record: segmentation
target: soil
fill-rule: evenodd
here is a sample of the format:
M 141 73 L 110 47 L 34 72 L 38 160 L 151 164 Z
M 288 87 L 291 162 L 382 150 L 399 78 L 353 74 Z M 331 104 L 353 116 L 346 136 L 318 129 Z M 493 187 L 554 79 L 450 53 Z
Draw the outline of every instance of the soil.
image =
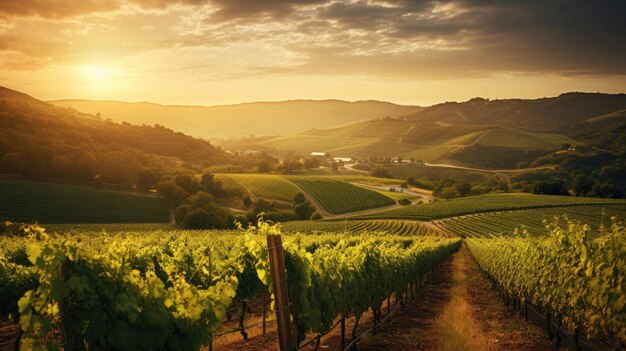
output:
M 554 346 L 538 327 L 525 322 L 521 312 L 505 306 L 489 282 L 480 272 L 478 266 L 465 246 L 440 266 L 413 299 L 409 300 L 404 309 L 393 315 L 392 321 L 380 329 L 368 334 L 357 342 L 359 351 L 389 350 L 484 351 L 533 351 L 554 350 Z M 260 324 L 248 330 L 249 340 L 243 341 L 239 333 L 231 334 L 217 338 L 214 343 L 213 350 L 244 350 L 249 351 L 278 350 L 278 341 L 275 322 L 269 322 L 267 326 L 267 333 L 263 336 Z M 340 328 L 336 327 L 327 335 L 322 338 L 319 349 L 326 350 L 341 350 Z M 372 327 L 372 312 L 362 315 L 356 335 L 361 334 Z M 346 338 L 348 343 L 352 340 L 351 335 L 355 319 L 349 317 L 346 321 Z M 260 320 L 258 313 L 252 313 L 246 324 Z M 315 343 L 303 350 L 314 350 Z M 382 309 L 384 318 L 386 315 L 386 303 Z M 268 320 L 274 320 L 273 313 L 269 313 Z M 309 335 L 307 340 L 315 336 Z

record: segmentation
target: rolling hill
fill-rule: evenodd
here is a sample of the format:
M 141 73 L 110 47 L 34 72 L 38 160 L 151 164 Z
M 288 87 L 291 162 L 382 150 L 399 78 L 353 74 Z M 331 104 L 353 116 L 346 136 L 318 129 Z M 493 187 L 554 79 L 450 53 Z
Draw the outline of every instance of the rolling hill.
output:
M 164 105 L 143 102 L 133 103 L 113 101 L 71 100 L 57 100 L 49 103 L 62 107 L 70 107 L 82 112 L 100 116 L 104 119 L 110 119 L 117 122 L 128 122 L 134 124 L 160 125 L 197 137 L 243 137 L 251 135 L 268 135 L 275 136 L 317 128 L 329 128 L 344 124 L 386 116 L 394 117 L 414 113 L 422 108 L 415 106 L 405 106 L 379 101 L 363 101 L 351 102 L 336 100 L 297 100 L 277 102 L 260 102 L 215 106 L 186 106 Z
M 595 117 L 621 110 L 626 109 L 626 94 L 610 94 L 569 92 L 555 97 L 536 99 L 510 99 L 492 100 L 476 98 L 463 102 L 448 102 L 431 106 L 414 113 L 401 117 L 406 120 L 423 123 L 433 123 L 453 125 L 463 124 L 478 125 L 488 125 L 539 132 L 562 132 L 563 127 L 568 127 Z
M 611 140 L 621 140 L 619 124 L 624 122 L 626 94 L 566 93 L 556 97 L 530 100 L 516 99 L 492 100 L 475 98 L 465 102 L 450 102 L 427 107 L 413 113 L 395 118 L 380 118 L 324 129 L 315 129 L 304 132 L 262 139 L 254 143 L 240 144 L 268 151 L 284 151 L 306 154 L 314 151 L 330 153 L 334 156 L 351 157 L 365 159 L 373 156 L 384 158 L 396 157 L 420 159 L 428 162 L 445 163 L 453 165 L 489 169 L 506 169 L 517 168 L 547 154 L 560 150 L 565 145 L 577 146 L 586 145 L 607 148 L 611 153 L 621 149 L 621 142 L 616 143 Z M 227 145 L 234 148 L 238 147 L 238 141 Z
M 82 181 L 91 181 L 97 178 L 103 182 L 126 185 L 133 183 L 138 173 L 147 168 L 158 173 L 202 170 L 209 166 L 229 162 L 233 157 L 206 141 L 175 132 L 162 126 L 141 126 L 102 120 L 94 116 L 81 113 L 76 110 L 54 106 L 17 91 L 0 87 L 0 173 L 16 174 L 39 178 L 55 178 Z

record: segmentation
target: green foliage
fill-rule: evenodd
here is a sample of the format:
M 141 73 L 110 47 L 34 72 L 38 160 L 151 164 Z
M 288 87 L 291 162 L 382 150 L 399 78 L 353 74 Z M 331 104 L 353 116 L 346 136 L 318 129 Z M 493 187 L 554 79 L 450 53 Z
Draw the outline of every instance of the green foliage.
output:
M 382 167 L 376 167 L 378 168 L 374 168 L 370 173 L 371 176 L 379 178 L 393 178 L 393 176 L 389 170 L 389 169 Z
M 243 199 L 243 204 L 245 208 L 249 208 L 252 204 L 253 203 L 251 198 L 249 196 L 245 196 Z
M 175 209 L 175 218 L 177 222 L 182 228 L 189 229 L 216 229 L 231 228 L 234 224 L 234 220 L 231 214 L 227 211 L 218 207 L 215 203 L 212 195 L 203 191 L 200 191 L 190 196 L 179 206 Z
M 467 197 L 424 204 L 414 205 L 356 216 L 348 217 L 348 219 L 402 219 L 423 220 L 427 221 L 431 220 L 470 214 L 499 211 L 570 206 L 580 206 L 596 204 L 619 205 L 626 204 L 625 201 L 564 196 L 533 195 L 522 193 L 512 193 L 510 194 L 495 194 Z
M 537 305 L 546 307 L 561 320 L 563 326 L 571 332 L 578 328 L 582 329 L 592 337 L 608 337 L 622 343 L 626 342 L 626 281 L 624 277 L 626 270 L 626 234 L 623 223 L 614 222 L 609 232 L 593 240 L 589 234 L 589 226 L 566 220 L 565 226 L 561 226 L 557 224 L 547 225 L 550 232 L 548 236 L 539 238 L 517 237 L 481 239 L 471 239 L 467 241 L 469 248 L 481 267 L 509 294 Z
M 175 132 L 162 126 L 134 125 L 101 120 L 71 109 L 59 108 L 19 93 L 1 87 L 2 93 L 2 108 L 0 112 L 0 174 L 18 174 L 30 177 L 60 179 L 79 181 L 93 181 L 97 178 L 100 182 L 130 186 L 141 177 L 144 169 L 150 169 L 159 174 L 166 173 L 190 172 L 198 169 L 206 163 L 221 164 L 233 161 L 232 157 L 206 141 Z
M 307 201 L 303 202 L 294 206 L 294 211 L 299 219 L 309 219 L 315 210 L 315 208 Z
M 21 180 L 0 180 L 0 214 L 7 219 L 20 222 L 61 223 L 139 223 L 143 222 L 156 223 L 161 222 L 166 224 L 169 220 L 168 205 L 162 198 L 138 193 L 99 189 L 92 187 Z
M 318 212 L 316 211 L 311 214 L 310 220 L 320 220 L 324 217 Z
M 304 194 L 300 192 L 296 194 L 293 199 L 294 206 L 297 205 L 301 204 L 305 202 L 306 202 L 306 198 Z
M 569 207 L 559 207 L 497 212 L 470 215 L 448 218 L 438 222 L 452 232 L 462 237 L 481 237 L 493 235 L 509 235 L 517 228 L 523 227 L 533 236 L 546 235 L 546 227 L 541 223 L 545 220 L 550 221 L 566 214 L 569 219 L 589 224 L 594 232 L 599 232 L 601 227 L 607 225 L 609 218 L 614 216 L 620 219 L 626 219 L 626 207 L 622 204 L 612 205 L 585 205 Z
M 564 181 L 560 179 L 556 179 L 548 182 L 544 181 L 538 181 L 533 184 L 531 192 L 534 194 L 555 195 L 569 195 Z
M 312 198 L 327 211 L 333 213 L 344 213 L 391 205 L 395 202 L 388 197 L 377 192 L 367 189 L 342 181 L 333 179 L 333 177 L 299 176 L 292 176 L 287 178 L 300 187 Z
M 442 234 L 431 227 L 416 221 L 396 220 L 364 220 L 342 221 L 321 221 L 313 220 L 305 221 L 297 221 L 282 223 L 282 227 L 285 232 L 292 232 L 313 233 L 317 232 L 338 233 L 361 233 L 365 232 L 376 233 L 382 233 L 411 236 L 415 235 L 426 236 L 437 236 Z
M 152 189 L 156 186 L 159 179 L 155 172 L 149 169 L 141 169 L 136 176 L 136 186 L 143 190 L 148 190 Z
M 257 198 L 262 198 L 279 200 L 291 202 L 299 190 L 294 184 L 279 176 L 275 175 L 253 174 L 222 174 L 218 176 L 220 180 L 225 179 L 229 179 L 235 181 L 238 185 Z
M 212 335 L 219 327 L 227 309 L 233 300 L 244 300 L 260 294 L 271 286 L 268 255 L 265 236 L 269 234 L 281 234 L 280 227 L 260 221 L 257 227 L 251 227 L 243 236 L 241 232 L 181 232 L 127 233 L 118 235 L 94 234 L 50 237 L 43 232 L 38 232 L 29 237 L 1 237 L 0 281 L 25 283 L 0 285 L 0 298 L 5 299 L 13 310 L 19 309 L 20 326 L 24 332 L 23 347 L 36 350 L 59 349 L 64 342 L 78 343 L 89 349 L 127 350 L 158 349 L 196 350 L 207 344 Z M 293 301 L 291 313 L 303 332 L 321 332 L 328 328 L 338 315 L 360 314 L 369 308 L 377 308 L 390 293 L 404 290 L 407 284 L 421 282 L 425 273 L 431 270 L 461 244 L 459 239 L 417 237 L 413 238 L 378 235 L 351 236 L 329 234 L 322 236 L 283 236 L 289 288 Z M 30 267 L 17 263 L 12 252 L 26 249 Z M 15 299 L 22 294 L 18 304 Z M 15 273 L 15 267 L 23 273 Z
M 397 201 L 399 205 L 407 206 L 411 204 L 411 201 L 409 199 L 403 198 Z

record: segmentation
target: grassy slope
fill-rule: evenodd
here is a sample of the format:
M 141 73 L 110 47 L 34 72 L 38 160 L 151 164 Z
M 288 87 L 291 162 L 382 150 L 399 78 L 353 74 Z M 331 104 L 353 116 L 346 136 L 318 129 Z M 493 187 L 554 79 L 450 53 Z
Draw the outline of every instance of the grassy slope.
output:
M 349 217 L 355 219 L 399 219 L 430 220 L 477 213 L 499 211 L 533 208 L 545 208 L 561 206 L 566 206 L 592 204 L 620 204 L 626 206 L 626 201 L 594 198 L 584 198 L 561 196 L 536 195 L 520 193 L 515 193 L 511 194 L 493 194 L 438 201 L 434 203 L 422 204 L 392 209 L 354 217 Z
M 556 150 L 561 148 L 563 144 L 568 143 L 572 145 L 578 144 L 578 142 L 565 136 L 551 133 L 535 133 L 523 131 L 507 129 L 493 129 L 486 132 L 486 134 L 479 140 L 478 144 L 486 146 L 514 148 L 532 150 Z
M 97 189 L 85 186 L 59 184 L 20 180 L 0 180 L 0 217 L 10 220 L 27 222 L 36 221 L 44 223 L 169 223 L 169 207 L 164 199 L 148 195 L 126 192 Z
M 376 139 L 368 138 L 347 137 L 339 136 L 323 136 L 304 134 L 298 134 L 296 135 L 288 135 L 275 138 L 262 142 L 258 145 L 265 147 L 298 152 L 307 154 L 313 152 L 329 152 L 333 153 L 340 149 L 354 149 L 371 143 L 376 141 Z

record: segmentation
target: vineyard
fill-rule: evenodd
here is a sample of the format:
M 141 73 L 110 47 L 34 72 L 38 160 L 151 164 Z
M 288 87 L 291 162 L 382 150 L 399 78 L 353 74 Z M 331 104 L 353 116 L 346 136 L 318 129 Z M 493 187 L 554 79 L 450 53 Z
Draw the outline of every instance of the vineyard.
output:
M 286 178 L 293 182 L 324 208 L 327 211 L 334 214 L 339 214 L 393 205 L 395 201 L 388 197 L 378 192 L 367 189 L 345 182 L 328 177 L 302 176 L 288 176 Z
M 596 234 L 602 225 L 606 227 L 610 226 L 612 216 L 622 220 L 626 219 L 626 207 L 622 205 L 584 205 L 582 206 L 545 208 L 502 212 L 484 213 L 443 219 L 438 222 L 452 232 L 461 237 L 480 237 L 493 234 L 502 235 L 511 235 L 515 228 L 525 228 L 533 235 L 545 235 L 546 229 L 543 220 L 551 222 L 556 218 L 566 215 L 570 220 L 589 224 Z
M 169 207 L 164 199 L 154 196 L 128 192 L 97 189 L 92 187 L 20 180 L 0 180 L 0 218 L 24 222 L 30 222 L 37 220 L 42 223 L 169 223 Z
M 324 232 L 329 233 L 357 233 L 361 232 L 384 233 L 396 235 L 411 235 L 434 236 L 442 235 L 441 233 L 431 227 L 416 221 L 394 220 L 364 220 L 360 221 L 294 221 L 282 223 L 282 228 L 285 232 L 302 233 Z
M 100 234 L 48 235 L 40 228 L 27 226 L 22 236 L 0 237 L 2 251 L 0 257 L 0 315 L 18 321 L 23 332 L 22 348 L 38 350 L 62 347 L 66 349 L 116 349 L 120 350 L 157 349 L 197 350 L 203 345 L 211 344 L 213 336 L 220 332 L 228 308 L 233 304 L 266 294 L 272 284 L 269 272 L 268 251 L 265 241 L 266 234 L 280 234 L 279 227 L 261 223 L 258 229 L 250 229 L 246 232 L 219 232 L 215 231 Z M 460 239 L 379 235 L 326 235 L 286 236 L 284 244 L 289 293 L 293 297 L 290 312 L 300 333 L 321 333 L 328 330 L 338 316 L 360 316 L 368 310 L 378 311 L 383 302 L 394 292 L 398 297 L 410 286 L 420 283 L 425 275 L 461 245 Z
M 478 213 L 501 211 L 572 206 L 581 206 L 594 204 L 599 205 L 626 205 L 626 201 L 596 198 L 583 198 L 563 196 L 535 195 L 519 193 L 509 194 L 492 194 L 437 201 L 433 203 L 421 204 L 397 208 L 356 216 L 346 217 L 350 219 L 408 219 L 425 221 Z
M 249 193 L 256 197 L 286 201 L 291 202 L 295 196 L 299 191 L 298 187 L 289 181 L 282 177 L 274 175 L 250 174 L 218 174 L 218 179 L 226 183 L 225 185 L 232 184 L 232 180 Z
M 521 237 L 473 238 L 466 241 L 470 250 L 482 269 L 497 285 L 508 300 L 521 304 L 538 306 L 547 312 L 548 327 L 552 317 L 559 327 L 573 334 L 578 342 L 578 335 L 584 333 L 588 337 L 607 341 L 617 349 L 626 342 L 626 281 L 623 276 L 626 271 L 626 234 L 623 224 L 615 221 L 605 235 L 597 238 L 591 234 L 589 226 L 569 221 L 562 226 L 554 225 L 549 226 L 550 233 L 543 237 Z

